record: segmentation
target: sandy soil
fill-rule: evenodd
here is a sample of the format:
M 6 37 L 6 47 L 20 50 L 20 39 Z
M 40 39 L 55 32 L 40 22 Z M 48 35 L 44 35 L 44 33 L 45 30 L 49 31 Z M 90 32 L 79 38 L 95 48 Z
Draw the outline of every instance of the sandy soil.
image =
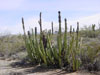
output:
M 10 66 L 10 64 L 15 62 L 18 60 L 14 60 L 2 59 L 0 57 L 0 75 L 100 75 L 100 74 L 95 74 L 84 72 L 80 72 L 68 73 L 65 71 L 63 71 L 59 69 L 46 69 L 40 68 L 39 66 L 27 67 L 23 67 L 25 68 L 21 67 L 16 67 L 14 68 Z

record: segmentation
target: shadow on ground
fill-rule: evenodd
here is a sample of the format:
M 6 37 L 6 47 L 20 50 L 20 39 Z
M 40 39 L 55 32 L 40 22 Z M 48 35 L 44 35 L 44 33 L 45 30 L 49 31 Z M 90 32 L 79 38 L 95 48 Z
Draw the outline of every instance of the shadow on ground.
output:
M 10 64 L 12 68 L 24 69 L 24 73 L 26 74 L 30 74 L 33 73 L 31 74 L 38 73 L 44 73 L 49 72 L 50 74 L 48 75 L 61 75 L 69 73 L 68 72 L 64 70 L 66 69 L 59 69 L 51 67 L 46 67 L 42 65 L 43 66 L 37 65 L 39 64 L 34 64 L 27 62 L 23 60 L 22 61 L 14 62 Z

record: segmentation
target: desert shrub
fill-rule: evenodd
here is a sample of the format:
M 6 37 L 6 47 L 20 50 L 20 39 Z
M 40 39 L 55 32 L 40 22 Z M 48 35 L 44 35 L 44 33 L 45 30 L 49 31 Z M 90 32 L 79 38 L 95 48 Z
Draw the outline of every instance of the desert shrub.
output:
M 25 51 L 25 44 L 24 46 L 23 36 L 21 35 L 3 35 L 5 36 L 0 36 L 0 53 L 5 54 L 3 55 L 7 55 L 15 53 L 24 49 Z
M 95 29 L 94 31 L 93 26 L 87 26 L 89 27 L 85 26 L 80 30 L 80 35 L 84 37 L 94 38 L 98 37 L 98 36 L 100 32 L 100 31 Z
M 82 63 L 82 67 L 83 67 L 88 70 L 91 71 L 93 71 L 100 70 L 100 63 L 99 65 L 100 61 L 97 59 L 100 59 L 99 56 L 100 58 L 100 42 L 95 41 L 95 43 L 93 40 L 91 43 L 90 41 L 87 45 L 86 43 L 85 46 L 84 46 L 82 51 L 81 52 L 81 56 L 80 54 L 81 58 L 80 56 Z M 97 65 L 98 63 L 98 67 Z

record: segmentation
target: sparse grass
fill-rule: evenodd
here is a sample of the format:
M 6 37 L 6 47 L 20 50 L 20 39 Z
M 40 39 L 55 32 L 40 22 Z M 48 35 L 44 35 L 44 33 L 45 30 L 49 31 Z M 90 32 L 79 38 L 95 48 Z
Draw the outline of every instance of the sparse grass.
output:
M 100 30 L 99 29 L 95 29 L 95 31 L 92 27 L 92 24 L 91 26 L 87 26 L 89 27 L 85 26 L 80 30 L 80 34 L 82 37 L 95 38 L 99 36 L 100 34 Z
M 97 40 L 97 42 L 95 38 L 95 40 L 92 40 L 85 44 L 84 44 L 83 48 L 81 52 L 81 57 L 80 55 L 82 63 L 82 68 L 83 66 L 85 70 L 86 69 L 90 71 L 98 71 L 99 70 L 100 72 L 100 64 L 97 63 L 100 63 L 99 59 L 100 61 L 100 41 Z M 98 66 L 97 67 L 97 65 L 98 65 Z
M 17 52 L 19 52 L 23 50 L 25 50 L 24 39 L 23 41 L 23 36 L 19 34 L 20 35 L 8 35 L 0 36 L 0 53 L 4 55 L 9 55 L 13 54 Z

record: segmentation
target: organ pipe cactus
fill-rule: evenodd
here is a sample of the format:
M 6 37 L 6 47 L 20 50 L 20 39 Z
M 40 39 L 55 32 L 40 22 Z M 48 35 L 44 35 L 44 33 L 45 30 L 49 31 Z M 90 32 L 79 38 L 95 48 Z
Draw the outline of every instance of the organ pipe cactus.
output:
M 61 25 L 61 13 L 62 12 L 58 11 L 58 16 L 59 28 L 58 33 L 56 39 L 57 37 L 57 44 L 52 45 L 54 44 L 52 44 L 52 40 L 54 37 L 50 37 L 51 35 L 43 33 L 42 28 L 42 22 L 41 13 L 40 11 L 40 16 L 39 16 L 40 18 L 39 23 L 40 29 L 40 33 L 41 34 L 37 35 L 37 29 L 35 26 L 35 34 L 32 28 L 32 34 L 29 30 L 28 32 L 28 36 L 25 32 L 24 20 L 22 17 L 22 22 L 25 42 L 29 58 L 31 59 L 31 61 L 42 64 L 45 64 L 47 66 L 54 65 L 58 67 L 64 67 L 62 66 L 66 65 L 66 61 L 70 66 L 72 62 L 72 68 L 74 71 L 78 69 L 79 67 L 79 61 L 77 57 L 78 57 L 79 53 L 79 51 L 81 47 L 79 47 L 79 23 L 77 23 L 77 27 L 76 36 L 75 33 L 73 36 L 72 31 L 72 26 L 70 26 L 70 32 L 69 32 L 71 36 L 70 35 L 70 39 L 66 38 L 68 37 L 67 26 L 67 21 L 66 17 L 64 20 L 65 24 L 65 29 L 64 36 L 62 36 Z M 51 29 L 52 31 L 53 36 L 54 36 L 53 31 L 53 21 L 51 24 L 52 29 Z M 73 32 L 74 34 L 74 29 L 73 28 Z
M 59 26 L 59 30 L 57 40 L 58 47 L 59 53 L 59 60 L 58 58 L 59 62 L 59 67 L 62 67 L 61 55 L 62 47 L 62 42 L 61 29 L 61 14 L 59 10 L 58 12 L 58 18 Z
M 70 36 L 72 33 L 72 24 L 70 27 Z

